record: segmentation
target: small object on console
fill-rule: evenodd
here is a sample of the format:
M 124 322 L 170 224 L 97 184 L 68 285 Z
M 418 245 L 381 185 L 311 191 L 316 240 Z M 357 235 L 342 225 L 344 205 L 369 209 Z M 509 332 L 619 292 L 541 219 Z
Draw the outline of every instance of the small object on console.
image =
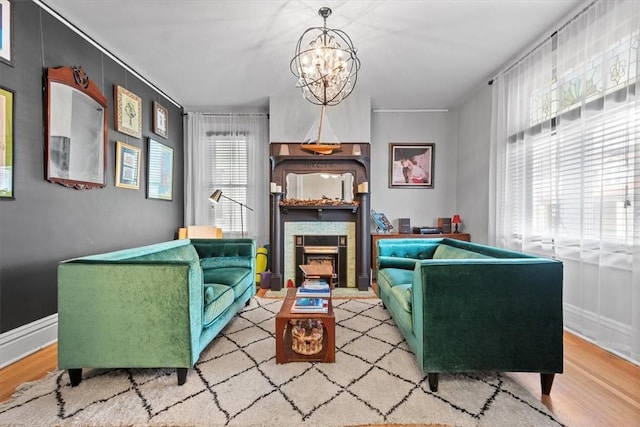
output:
M 413 233 L 416 234 L 440 234 L 442 233 L 442 229 L 437 227 L 414 227 L 413 229 Z

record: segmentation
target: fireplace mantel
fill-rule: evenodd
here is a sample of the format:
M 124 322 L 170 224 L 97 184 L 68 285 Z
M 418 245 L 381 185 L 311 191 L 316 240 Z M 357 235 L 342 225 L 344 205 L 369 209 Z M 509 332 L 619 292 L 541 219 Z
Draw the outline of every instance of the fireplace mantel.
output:
M 366 290 L 371 283 L 369 205 L 369 191 L 358 192 L 362 184 L 369 181 L 369 151 L 370 147 L 368 143 L 341 143 L 341 150 L 330 155 L 320 155 L 303 150 L 299 143 L 272 143 L 270 147 L 271 179 L 283 192 L 272 193 L 270 210 L 271 272 L 271 290 L 279 290 L 284 286 L 284 282 L 291 278 L 283 276 L 284 269 L 284 225 L 288 222 L 318 221 L 323 222 L 352 222 L 356 225 L 355 283 L 359 289 Z M 287 193 L 286 184 L 287 173 L 311 173 L 314 172 L 341 173 L 351 172 L 354 177 L 353 188 L 354 202 L 332 205 L 282 204 L 282 196 Z

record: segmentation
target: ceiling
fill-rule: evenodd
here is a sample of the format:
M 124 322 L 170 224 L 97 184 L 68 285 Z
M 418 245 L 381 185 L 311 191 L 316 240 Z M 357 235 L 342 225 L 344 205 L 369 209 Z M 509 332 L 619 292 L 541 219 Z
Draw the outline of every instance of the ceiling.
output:
M 362 63 L 354 94 L 369 96 L 374 109 L 447 109 L 457 107 L 495 74 L 542 38 L 552 33 L 568 14 L 576 10 L 585 0 L 353 0 L 349 1 L 273 0 L 91 0 L 39 0 L 62 16 L 187 110 L 201 108 L 267 108 L 269 96 L 297 94 L 296 79 L 288 68 L 298 39 L 308 27 L 323 25 L 317 10 L 324 5 L 334 10 L 326 26 L 344 30 L 352 39 Z

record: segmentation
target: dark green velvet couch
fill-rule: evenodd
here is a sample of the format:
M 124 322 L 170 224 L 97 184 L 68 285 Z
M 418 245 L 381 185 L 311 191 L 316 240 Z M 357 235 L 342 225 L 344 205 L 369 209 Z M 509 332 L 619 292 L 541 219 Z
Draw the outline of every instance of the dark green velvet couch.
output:
M 58 267 L 58 368 L 68 370 L 72 386 L 81 383 L 82 368 L 177 368 L 179 386 L 186 381 L 188 369 L 194 365 L 203 349 L 208 345 L 255 293 L 255 242 L 251 239 L 184 239 L 78 258 L 61 262 Z
M 451 239 L 378 239 L 377 282 L 379 296 L 414 353 L 421 368 L 427 374 L 432 392 L 438 389 L 438 374 L 468 372 L 535 372 L 541 374 L 542 394 L 549 394 L 552 386 L 554 374 L 563 372 L 562 262 L 493 247 Z

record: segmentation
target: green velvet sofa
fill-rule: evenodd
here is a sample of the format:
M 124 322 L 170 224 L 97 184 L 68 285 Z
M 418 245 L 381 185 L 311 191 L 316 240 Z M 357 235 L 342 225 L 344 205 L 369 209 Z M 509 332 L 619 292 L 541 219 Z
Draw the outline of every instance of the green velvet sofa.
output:
M 82 368 L 177 368 L 178 385 L 182 385 L 186 380 L 188 369 L 194 365 L 205 348 L 255 293 L 255 242 L 251 239 L 183 239 L 62 261 L 58 267 L 58 367 L 67 370 L 73 387 L 81 382 Z
M 438 373 L 482 372 L 540 372 L 542 393 L 549 395 L 555 374 L 563 372 L 563 329 L 562 296 L 563 267 L 561 262 L 508 250 L 446 238 L 437 239 L 380 239 L 377 243 L 377 285 L 380 298 L 416 356 L 418 363 L 427 376 L 432 391 L 438 391 Z

